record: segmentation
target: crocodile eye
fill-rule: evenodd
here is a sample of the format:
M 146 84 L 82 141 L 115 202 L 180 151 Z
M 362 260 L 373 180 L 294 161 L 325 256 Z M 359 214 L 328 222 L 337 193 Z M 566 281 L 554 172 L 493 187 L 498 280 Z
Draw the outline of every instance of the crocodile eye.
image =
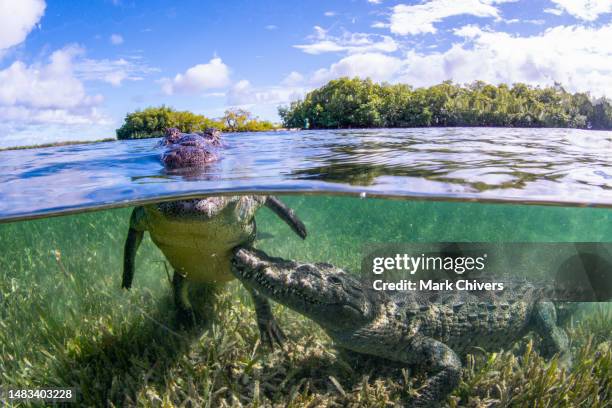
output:
M 338 285 L 341 284 L 341 279 L 335 276 L 331 276 L 327 278 L 327 281 L 330 283 Z

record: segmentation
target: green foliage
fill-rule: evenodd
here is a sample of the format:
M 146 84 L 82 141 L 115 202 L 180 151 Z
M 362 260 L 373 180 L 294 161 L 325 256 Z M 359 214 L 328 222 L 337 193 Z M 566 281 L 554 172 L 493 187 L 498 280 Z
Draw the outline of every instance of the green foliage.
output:
M 173 127 L 179 128 L 183 132 L 191 132 L 202 131 L 208 127 L 212 127 L 216 124 L 211 120 L 202 115 L 198 115 L 188 111 L 177 111 L 169 107 L 163 105 L 159 107 L 151 107 L 133 112 L 126 115 L 124 124 L 116 131 L 118 139 L 128 139 L 157 137 L 161 136 L 166 128 Z
M 261 121 L 246 110 L 238 109 L 227 110 L 221 119 L 211 119 L 204 116 L 187 111 L 177 111 L 172 108 L 163 105 L 159 107 L 151 107 L 133 112 L 127 114 L 123 125 L 116 131 L 118 139 L 130 139 L 160 137 L 166 128 L 175 127 L 182 132 L 197 132 L 213 127 L 225 131 L 262 131 L 274 129 L 274 125 L 268 121 Z
M 418 127 L 441 126 L 492 126 L 515 127 L 555 127 L 605 129 L 612 129 L 612 103 L 607 99 L 594 100 L 588 93 L 568 93 L 559 85 L 543 88 L 518 83 L 511 86 L 504 84 L 496 86 L 477 81 L 467 85 L 458 85 L 449 81 L 427 88 L 413 88 L 405 84 L 374 83 L 369 79 L 351 78 L 340 78 L 329 82 L 325 85 L 308 93 L 304 99 L 293 102 L 287 107 L 279 107 L 279 113 L 285 127 L 312 128 Z
M 224 115 L 221 119 L 222 125 L 222 130 L 230 132 L 253 131 L 265 131 L 274 129 L 275 126 L 269 121 L 262 121 L 255 117 L 253 117 L 251 113 L 243 109 L 229 109 L 225 111 Z
M 570 369 L 562 366 L 557 357 L 547 362 L 535 352 L 532 340 L 526 344 L 522 355 L 518 356 L 510 350 L 497 353 L 483 353 L 479 355 L 468 355 L 466 367 L 460 386 L 452 393 L 450 407 L 467 406 L 534 407 L 610 407 L 610 382 L 612 374 L 612 350 L 609 343 L 595 344 L 590 337 L 581 340 L 582 344 L 573 351 L 574 366 Z M 608 321 L 608 329 L 612 322 Z

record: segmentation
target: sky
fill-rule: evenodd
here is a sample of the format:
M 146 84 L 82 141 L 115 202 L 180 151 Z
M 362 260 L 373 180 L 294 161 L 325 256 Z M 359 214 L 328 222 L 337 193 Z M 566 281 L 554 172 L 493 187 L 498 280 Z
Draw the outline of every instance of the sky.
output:
M 369 77 L 376 81 L 403 82 L 417 87 L 432 85 L 448 79 L 460 83 L 482 80 L 492 83 L 522 82 L 544 86 L 559 82 L 569 91 L 589 91 L 593 97 L 612 96 L 612 0 L 433 0 L 411 1 L 373 0 L 235 1 L 90 0 L 86 1 L 0 0 L 0 147 L 70 140 L 91 140 L 114 136 L 127 112 L 161 104 L 218 118 L 228 107 L 246 108 L 261 118 L 279 122 L 277 109 L 332 79 L 344 76 Z

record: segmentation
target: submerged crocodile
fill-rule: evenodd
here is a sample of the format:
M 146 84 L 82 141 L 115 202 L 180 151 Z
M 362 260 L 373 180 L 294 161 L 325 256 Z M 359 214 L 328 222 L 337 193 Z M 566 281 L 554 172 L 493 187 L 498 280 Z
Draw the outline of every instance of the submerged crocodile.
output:
M 413 406 L 437 406 L 459 383 L 462 369 L 460 357 L 475 347 L 494 349 L 507 347 L 531 330 L 542 337 L 542 351 L 547 357 L 559 352 L 562 361 L 569 365 L 568 339 L 566 333 L 557 324 L 555 305 L 541 297 L 539 289 L 527 283 L 516 289 L 504 290 L 500 295 L 485 297 L 468 292 L 453 292 L 449 294 L 438 294 L 434 302 L 429 295 L 407 292 L 388 292 L 376 291 L 354 276 L 335 266 L 324 263 L 307 264 L 270 257 L 263 252 L 247 248 L 238 248 L 232 261 L 232 273 L 248 287 L 312 319 L 322 327 L 339 347 L 353 351 L 419 367 L 430 375 L 418 398 L 412 401 Z
M 305 238 L 307 233 L 304 225 L 289 207 L 273 196 L 219 196 L 158 203 L 136 207 L 132 213 L 124 251 L 124 264 L 122 288 L 130 289 L 133 280 L 136 253 L 146 231 L 148 231 L 152 240 L 163 253 L 174 269 L 173 288 L 178 320 L 182 325 L 189 326 L 194 323 L 194 312 L 188 297 L 188 282 L 204 284 L 221 284 L 234 278 L 230 271 L 232 250 L 239 245 L 248 246 L 256 239 L 255 213 L 262 206 L 268 207 L 292 228 L 301 238 Z M 218 132 L 211 131 L 200 134 L 183 134 L 174 129 L 169 129 L 160 144 L 166 148 L 161 158 L 166 167 L 174 169 L 201 166 L 217 159 L 211 148 L 220 144 Z M 262 342 L 270 346 L 275 342 L 280 344 L 284 337 L 273 316 L 268 300 L 255 290 L 250 290 L 255 306 Z

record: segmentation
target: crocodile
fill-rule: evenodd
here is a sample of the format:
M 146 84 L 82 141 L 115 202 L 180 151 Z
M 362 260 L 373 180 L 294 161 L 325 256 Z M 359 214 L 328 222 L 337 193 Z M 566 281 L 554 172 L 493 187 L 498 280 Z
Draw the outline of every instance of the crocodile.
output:
M 183 326 L 190 327 L 195 323 L 195 315 L 188 295 L 190 282 L 214 287 L 234 279 L 230 271 L 232 250 L 236 246 L 250 246 L 256 238 L 255 214 L 260 207 L 265 206 L 271 210 L 290 226 L 303 240 L 307 234 L 305 226 L 292 210 L 275 196 L 247 195 L 243 196 L 218 196 L 162 202 L 135 207 L 132 212 L 124 250 L 124 261 L 122 287 L 128 290 L 132 285 L 135 267 L 136 253 L 147 230 L 152 240 L 164 255 L 174 270 L 172 282 L 178 322 Z M 175 129 L 168 129 L 160 144 L 165 149 L 161 159 L 165 167 L 174 169 L 181 168 L 200 167 L 218 159 L 212 147 L 220 145 L 219 134 L 213 130 L 198 134 L 184 134 Z M 255 290 L 249 290 L 255 306 L 262 342 L 269 346 L 283 343 L 284 335 L 273 317 L 269 302 Z
M 419 396 L 410 401 L 411 406 L 438 406 L 460 382 L 462 367 L 461 357 L 475 348 L 490 349 L 505 348 L 529 332 L 536 332 L 541 338 L 542 354 L 548 357 L 558 354 L 562 364 L 570 365 L 567 334 L 558 326 L 555 305 L 543 297 L 539 288 L 526 282 L 512 289 L 506 289 L 498 295 L 479 295 L 473 292 L 450 292 L 432 293 L 376 291 L 363 280 L 344 270 L 328 263 L 303 263 L 271 257 L 260 251 L 249 248 L 237 248 L 232 262 L 232 273 L 246 286 L 311 319 L 321 326 L 339 348 L 384 359 L 419 368 L 429 374 Z
M 177 128 L 168 128 L 165 133 L 159 144 L 165 148 L 161 159 L 166 169 L 172 170 L 177 169 L 181 169 L 200 168 L 218 160 L 219 156 L 215 149 L 222 146 L 221 137 L 221 132 L 213 128 L 208 128 L 204 132 L 190 133 L 181 133 Z

